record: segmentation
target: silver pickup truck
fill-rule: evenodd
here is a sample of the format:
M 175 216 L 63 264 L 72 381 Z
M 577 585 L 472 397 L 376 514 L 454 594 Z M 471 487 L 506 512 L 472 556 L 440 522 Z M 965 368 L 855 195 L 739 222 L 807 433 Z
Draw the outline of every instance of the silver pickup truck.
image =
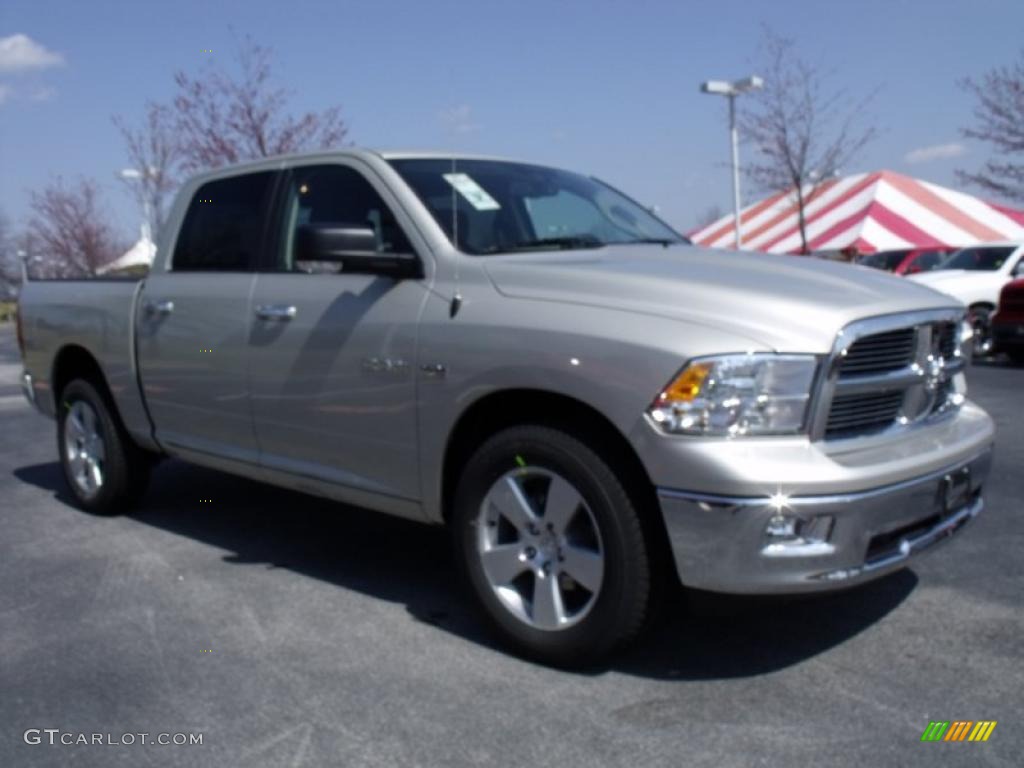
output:
M 546 167 L 484 158 L 350 151 L 272 159 L 202 175 L 187 183 L 176 200 L 149 276 L 139 281 L 28 282 L 18 313 L 26 396 L 56 422 L 59 454 L 70 487 L 82 507 L 99 513 L 123 510 L 141 493 L 154 459 L 164 455 L 451 529 L 459 563 L 487 618 L 519 650 L 551 663 L 579 663 L 607 653 L 639 632 L 664 576 L 701 589 L 735 594 L 834 590 L 885 574 L 958 531 L 980 511 L 995 431 L 989 416 L 965 398 L 964 308 L 938 292 L 867 268 L 800 258 L 700 250 L 627 196 L 597 179 Z

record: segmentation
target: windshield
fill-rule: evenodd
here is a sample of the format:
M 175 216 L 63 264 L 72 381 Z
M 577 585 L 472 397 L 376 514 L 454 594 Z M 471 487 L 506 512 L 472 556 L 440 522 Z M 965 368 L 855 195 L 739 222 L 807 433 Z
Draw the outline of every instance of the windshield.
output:
M 602 182 L 576 174 L 546 167 L 500 161 L 444 158 L 390 159 L 391 164 L 420 198 L 453 244 L 462 251 L 473 254 L 489 254 L 533 250 L 592 248 L 619 243 L 683 243 L 688 241 L 641 206 Z
M 1013 251 L 1014 247 L 974 247 L 960 250 L 955 253 L 945 262 L 941 265 L 940 269 L 957 269 L 979 271 L 994 271 L 1000 268 Z
M 862 265 L 890 271 L 894 271 L 904 258 L 909 254 L 910 250 L 902 250 L 900 251 L 889 251 L 879 252 L 863 256 L 860 261 Z

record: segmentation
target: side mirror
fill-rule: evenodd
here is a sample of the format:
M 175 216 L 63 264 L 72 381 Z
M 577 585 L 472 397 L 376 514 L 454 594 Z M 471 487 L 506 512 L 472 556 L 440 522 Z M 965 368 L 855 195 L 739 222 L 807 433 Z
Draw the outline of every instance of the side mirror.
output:
M 341 263 L 344 272 L 382 274 L 398 277 L 421 277 L 422 273 L 419 261 L 415 255 L 377 251 L 377 238 L 373 229 L 333 223 L 319 223 L 300 226 L 296 231 L 294 257 L 296 261 L 321 261 Z
M 1024 256 L 1015 266 L 1011 273 L 1011 276 L 1018 278 L 1024 277 Z

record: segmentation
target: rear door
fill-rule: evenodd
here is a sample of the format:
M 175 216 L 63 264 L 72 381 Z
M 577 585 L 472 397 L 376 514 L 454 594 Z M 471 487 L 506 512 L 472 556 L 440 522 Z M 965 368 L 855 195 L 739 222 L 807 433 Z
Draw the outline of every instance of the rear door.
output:
M 195 193 L 182 224 L 167 271 L 154 273 L 146 280 L 137 318 L 138 359 L 142 386 L 159 442 L 172 452 L 182 450 L 258 464 L 258 452 L 253 428 L 248 384 L 247 341 L 251 323 L 250 303 L 257 265 L 263 252 L 273 192 L 278 173 L 267 171 L 214 180 L 201 186 Z
M 282 181 L 275 248 L 254 287 L 249 352 L 254 421 L 264 467 L 398 499 L 418 500 L 417 449 L 415 400 L 417 320 L 427 295 L 426 279 L 400 279 L 389 276 L 340 272 L 338 264 L 295 261 L 293 254 L 296 230 L 303 225 L 320 223 L 374 229 L 379 251 L 415 253 L 406 232 L 410 221 L 396 217 L 397 205 L 385 186 L 359 164 L 341 161 L 293 168 Z

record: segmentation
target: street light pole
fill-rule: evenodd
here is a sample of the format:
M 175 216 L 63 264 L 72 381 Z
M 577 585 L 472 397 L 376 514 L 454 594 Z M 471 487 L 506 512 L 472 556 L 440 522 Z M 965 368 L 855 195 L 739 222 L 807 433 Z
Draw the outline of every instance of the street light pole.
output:
M 745 79 L 730 82 L 726 81 L 706 81 L 700 86 L 703 93 L 727 96 L 729 106 L 729 126 L 731 146 L 731 157 L 733 189 L 734 223 L 734 245 L 736 250 L 740 250 L 742 243 L 742 234 L 740 212 L 740 185 L 738 137 L 735 102 L 737 96 L 743 93 L 763 88 L 763 79 L 757 76 L 751 76 Z
M 740 215 L 741 206 L 739 164 L 738 131 L 736 123 L 735 107 L 736 93 L 728 95 L 731 146 L 734 216 L 734 233 L 735 249 L 740 250 L 742 242 Z
M 148 167 L 141 170 L 133 168 L 127 168 L 120 171 L 119 177 L 126 181 L 133 181 L 141 185 L 148 179 L 154 180 L 160 175 L 155 167 Z M 140 193 L 142 203 L 145 226 L 144 234 L 151 240 L 154 235 L 154 211 L 145 189 L 141 188 Z

